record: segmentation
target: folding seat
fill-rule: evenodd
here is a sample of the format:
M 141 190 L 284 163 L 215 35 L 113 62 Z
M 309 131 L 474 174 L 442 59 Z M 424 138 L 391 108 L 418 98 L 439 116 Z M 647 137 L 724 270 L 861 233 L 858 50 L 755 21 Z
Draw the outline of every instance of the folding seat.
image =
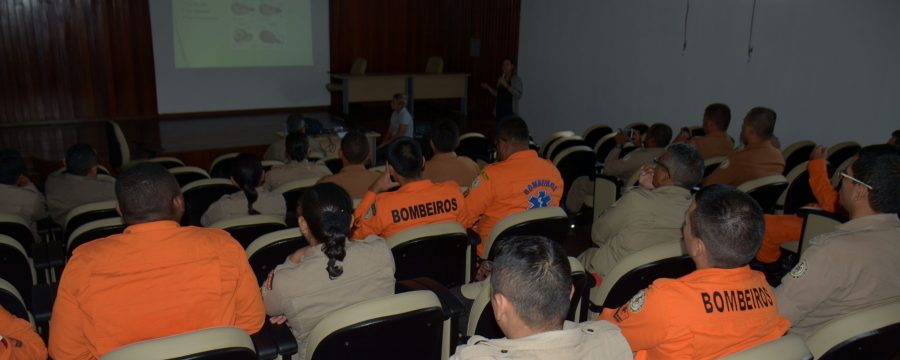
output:
M 2 278 L 0 278 L 0 306 L 13 315 L 22 319 L 28 320 L 33 324 L 34 320 L 27 309 L 26 302 L 15 286 Z
M 233 359 L 237 360 L 244 359 L 253 360 L 258 359 L 256 350 L 253 342 L 248 334 L 240 328 L 232 327 L 214 327 L 156 339 L 147 340 L 124 346 L 114 350 L 102 356 L 101 360 L 163 359 L 161 358 L 172 359 L 210 360 L 217 359 L 228 360 Z
M 37 243 L 36 235 L 32 231 L 28 222 L 23 218 L 17 214 L 5 213 L 0 213 L 0 234 L 8 236 L 18 241 L 29 257 L 33 256 L 32 252 L 33 244 Z
M 779 214 L 795 214 L 799 209 L 808 204 L 817 202 L 809 183 L 808 161 L 799 164 L 785 177 L 788 183 L 787 187 L 778 198 L 775 205 L 775 211 Z
M 719 167 L 727 158 L 727 156 L 721 156 L 719 157 L 715 157 L 704 160 L 704 178 L 709 175 Z
M 827 360 L 838 359 L 897 359 L 900 355 L 900 321 L 900 300 L 891 303 L 874 306 L 830 321 L 817 329 L 806 338 L 806 343 L 815 359 Z
M 562 199 L 566 199 L 571 185 L 577 178 L 585 176 L 590 177 L 595 173 L 595 166 L 596 162 L 594 153 L 589 147 L 582 145 L 578 145 L 565 149 L 553 158 L 553 164 L 559 171 L 563 180 L 564 187 Z M 561 142 L 557 142 L 555 145 L 561 144 Z
M 284 165 L 284 162 L 276 160 L 261 160 L 261 165 L 265 171 L 269 171 L 274 167 Z
M 840 182 L 842 178 L 840 173 L 846 171 L 848 167 L 854 162 L 853 156 L 845 160 L 841 163 L 836 165 L 833 169 L 831 177 L 831 183 L 835 188 L 839 187 Z M 830 165 L 835 165 L 834 163 Z
M 426 74 L 439 74 L 443 73 L 444 67 L 444 61 L 442 57 L 438 56 L 431 56 L 427 60 L 425 71 Z
M 601 163 L 605 162 L 607 155 L 615 148 L 616 144 L 614 139 L 618 133 L 614 132 L 601 137 L 596 143 L 593 148 L 597 161 Z
M 599 217 L 601 213 L 615 202 L 621 195 L 621 190 L 622 182 L 616 177 L 605 175 L 597 175 L 594 179 L 594 191 L 593 195 L 589 196 L 585 199 L 584 205 L 593 208 L 593 220 Z
M 3 279 L 16 289 L 18 294 L 28 301 L 23 304 L 28 304 L 27 308 L 31 310 L 32 291 L 33 287 L 37 285 L 37 274 L 33 265 L 26 253 L 24 248 L 14 239 L 5 235 L 0 235 L 0 279 Z
M 472 247 L 464 227 L 456 222 L 444 222 L 413 227 L 402 231 L 387 239 L 387 243 L 393 254 L 396 269 L 395 277 L 398 281 L 422 277 L 431 278 L 447 288 L 458 286 L 469 282 L 472 263 Z
M 237 192 L 240 189 L 229 180 L 223 179 L 202 179 L 190 183 L 182 187 L 182 195 L 184 199 L 185 207 L 185 211 L 180 223 L 185 226 L 190 225 L 197 226 L 201 225 L 200 219 L 207 210 L 211 204 L 218 200 L 225 195 Z
M 801 337 L 793 334 L 788 334 L 779 338 L 727 356 L 721 360 L 768 360 L 773 359 L 796 360 L 812 360 L 812 355 Z
M 114 218 L 109 218 L 92 221 L 78 227 L 69 235 L 66 250 L 66 258 L 70 258 L 74 250 L 79 246 L 90 241 L 106 237 L 117 234 L 123 233 L 127 226 L 119 216 Z
M 793 169 L 802 163 L 809 160 L 811 151 L 815 148 L 816 143 L 809 141 L 799 141 L 792 144 L 783 150 L 782 154 L 785 161 L 785 165 L 783 173 L 786 177 Z
M 217 157 L 211 162 L 209 173 L 211 178 L 221 178 L 226 179 L 230 178 L 232 172 L 232 168 L 235 158 L 240 154 L 236 153 L 228 153 Z
M 564 242 L 570 227 L 569 220 L 564 210 L 559 207 L 546 207 L 529 210 L 510 215 L 496 223 L 485 242 L 483 255 L 489 260 L 493 259 L 495 250 L 493 244 L 497 241 L 515 235 L 542 235 L 560 244 Z
M 359 57 L 355 60 L 351 67 L 350 72 L 351 75 L 366 75 L 367 62 L 366 58 Z M 330 92 L 342 92 L 344 89 L 344 85 L 341 83 L 334 83 L 330 82 L 326 84 L 326 89 Z
M 130 147 L 126 138 L 119 125 L 114 121 L 106 121 L 106 138 L 108 145 L 108 150 L 110 162 L 114 168 L 123 169 L 136 163 L 143 160 L 136 160 L 132 158 Z M 163 151 L 163 149 L 150 147 L 145 144 L 140 142 L 136 142 L 136 152 L 139 154 L 145 152 L 152 156 Z M 106 171 L 107 175 L 110 172 Z
M 553 142 L 546 151 L 546 158 L 552 161 L 563 151 L 572 147 L 579 146 L 585 146 L 584 139 L 577 135 L 573 135 L 571 136 L 563 137 Z
M 284 220 L 277 217 L 266 215 L 248 215 L 243 217 L 222 220 L 210 225 L 209 228 L 218 228 L 226 231 L 242 245 L 246 249 L 253 241 L 262 236 L 277 231 L 284 230 L 286 227 Z
M 342 160 L 337 156 L 331 156 L 325 158 L 318 161 L 318 163 L 324 165 L 334 174 L 339 173 L 343 166 Z
M 179 167 L 174 167 L 168 169 L 170 173 L 174 175 L 180 187 L 183 187 L 188 184 L 194 181 L 208 179 L 210 178 L 209 174 L 204 170 L 198 167 L 188 166 L 181 166 Z
M 168 169 L 185 166 L 185 163 L 181 160 L 175 157 L 152 157 L 154 158 L 146 159 L 145 161 L 159 164 Z
M 576 134 L 571 131 L 560 131 L 552 134 L 543 142 L 539 149 L 539 156 L 547 158 L 547 152 L 554 142 L 566 137 L 573 136 Z
M 82 205 L 74 208 L 67 213 L 64 227 L 67 238 L 76 229 L 82 225 L 96 220 L 120 217 L 116 209 L 117 203 L 114 199 L 109 201 L 97 202 Z
M 247 255 L 249 263 L 255 274 L 260 286 L 266 281 L 269 272 L 273 270 L 276 266 L 281 264 L 295 251 L 308 245 L 308 242 L 305 240 L 297 227 L 294 227 L 268 233 L 257 238 L 246 247 L 245 251 Z
M 834 166 L 844 163 L 846 160 L 851 158 L 858 153 L 861 148 L 859 144 L 853 141 L 849 141 L 836 144 L 828 148 L 826 158 L 828 163 Z
M 477 162 L 485 163 L 485 164 L 493 162 L 491 155 L 491 144 L 485 136 L 481 133 L 469 132 L 471 133 L 462 134 L 459 138 L 459 143 L 455 151 L 458 156 L 465 156 Z
M 585 141 L 585 145 L 591 148 L 593 148 L 599 140 L 608 134 L 613 133 L 613 130 L 609 126 L 605 125 L 595 125 L 588 128 L 583 132 L 582 137 Z
M 780 175 L 772 175 L 753 180 L 748 181 L 738 186 L 737 189 L 746 193 L 755 199 L 765 213 L 770 214 L 774 214 L 775 206 L 778 199 L 788 186 L 787 180 L 784 176 Z
M 295 213 L 299 201 L 306 189 L 312 187 L 317 183 L 319 179 L 304 179 L 292 181 L 278 187 L 274 192 L 279 193 L 284 197 L 288 213 L 291 214 Z

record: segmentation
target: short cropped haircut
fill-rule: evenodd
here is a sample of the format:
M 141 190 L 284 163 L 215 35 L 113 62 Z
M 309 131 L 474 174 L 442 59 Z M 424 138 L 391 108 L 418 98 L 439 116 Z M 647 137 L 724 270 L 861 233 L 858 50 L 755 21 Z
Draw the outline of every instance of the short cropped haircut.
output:
M 415 179 L 420 177 L 423 169 L 423 158 L 422 151 L 418 143 L 410 137 L 399 137 L 388 146 L 387 155 L 387 163 L 401 176 L 408 179 Z
M 527 125 L 521 117 L 517 116 L 511 116 L 501 119 L 497 127 L 497 135 L 499 139 L 510 142 L 528 143 L 529 139 L 529 130 Z
M 82 176 L 86 176 L 94 166 L 98 166 L 98 158 L 96 153 L 90 145 L 83 143 L 78 143 L 69 148 L 66 153 L 66 172 L 76 175 Z
M 454 151 L 459 142 L 459 129 L 455 122 L 449 119 L 443 119 L 434 124 L 431 130 L 431 140 L 437 150 L 443 153 L 448 153 Z
M 714 103 L 709 105 L 705 108 L 704 115 L 705 118 L 709 118 L 716 128 L 722 131 L 727 131 L 730 124 L 731 116 L 730 108 L 726 104 L 720 103 Z
M 352 164 L 356 165 L 361 164 L 367 159 L 370 150 L 367 137 L 362 133 L 358 131 L 350 131 L 342 138 L 340 146 L 345 158 Z
M 309 140 L 307 136 L 299 132 L 292 132 L 287 137 L 285 141 L 285 150 L 291 160 L 300 161 L 305 160 L 307 156 L 309 148 Z
M 771 139 L 774 133 L 774 129 L 776 121 L 777 115 L 773 110 L 763 107 L 755 107 L 750 110 L 746 116 L 746 120 L 749 126 L 754 129 L 761 138 L 765 140 Z
M 290 114 L 286 121 L 286 131 L 289 133 L 301 131 L 305 126 L 305 117 L 301 114 Z
M 728 269 L 744 266 L 754 258 L 761 246 L 764 233 L 764 221 L 762 209 L 754 199 L 747 194 L 733 187 L 725 185 L 713 185 L 702 189 L 695 196 L 696 206 L 690 217 L 691 231 L 692 235 L 700 239 L 706 247 L 710 264 L 715 267 Z
M 533 328 L 549 327 L 562 325 L 567 315 L 570 306 L 569 297 L 572 285 L 570 265 L 564 251 L 559 244 L 539 235 L 512 236 L 499 243 L 490 280 L 493 293 L 500 293 L 509 300 L 524 323 Z
M 406 106 L 407 102 L 408 102 L 408 98 L 406 94 L 398 93 L 393 95 L 392 99 L 398 103 L 402 106 Z
M 693 146 L 686 144 L 673 144 L 668 147 L 667 151 L 668 155 L 665 159 L 664 164 L 669 171 L 669 174 L 675 185 L 690 190 L 697 186 L 702 180 L 704 173 L 704 160 L 697 150 Z
M 875 212 L 884 214 L 900 212 L 900 148 L 894 145 L 884 144 L 866 146 L 860 150 L 857 160 L 851 165 L 854 172 L 853 176 L 873 188 L 869 192 L 869 204 Z
M 20 153 L 13 149 L 2 149 L 0 152 L 0 183 L 7 185 L 16 185 L 20 176 L 24 174 L 26 170 L 24 159 Z
M 657 147 L 666 147 L 670 142 L 672 138 L 673 132 L 670 126 L 662 123 L 655 123 L 650 126 L 647 132 L 647 136 L 653 139 Z
M 144 223 L 153 221 L 170 219 L 173 214 L 173 199 L 181 194 L 180 188 L 174 176 L 161 165 L 154 163 L 141 163 L 122 172 L 118 178 L 115 187 L 117 200 L 122 217 L 125 223 L 130 225 Z

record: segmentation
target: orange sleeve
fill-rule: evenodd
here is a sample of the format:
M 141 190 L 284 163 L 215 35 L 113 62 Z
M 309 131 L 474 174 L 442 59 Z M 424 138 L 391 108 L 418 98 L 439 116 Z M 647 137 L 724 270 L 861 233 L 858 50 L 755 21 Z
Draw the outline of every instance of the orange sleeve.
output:
M 599 320 L 606 320 L 618 326 L 630 345 L 632 350 L 636 352 L 653 348 L 662 343 L 666 338 L 669 327 L 670 315 L 667 310 L 672 305 L 663 299 L 664 295 L 660 293 L 651 286 L 635 295 L 628 303 L 617 309 L 605 309 L 601 315 Z
M 238 327 L 244 330 L 249 334 L 253 334 L 259 331 L 262 327 L 266 318 L 265 308 L 255 275 L 250 266 L 243 250 L 237 242 L 229 239 L 228 244 L 234 247 L 230 252 L 233 260 L 237 266 L 238 270 L 238 280 L 237 287 L 235 291 L 235 315 L 234 326 Z
M 492 201 L 493 197 L 493 192 L 491 188 L 491 182 L 490 177 L 486 170 L 482 170 L 470 186 L 467 191 L 464 204 L 464 214 L 462 223 L 465 228 L 472 228 L 484 213 Z
M 50 324 L 49 345 L 49 352 L 51 357 L 58 360 L 71 359 L 89 359 L 93 357 L 87 337 L 83 330 L 83 314 L 76 300 L 76 296 L 79 286 L 88 282 L 86 274 L 89 270 L 82 252 L 76 252 L 67 265 L 62 275 L 53 307 Z
M 0 336 L 4 337 L 0 345 L 0 359 L 20 360 L 33 359 L 47 359 L 47 350 L 43 341 L 32 328 L 31 324 L 27 321 L 14 316 L 0 306 Z
M 354 230 L 351 236 L 352 239 L 363 239 L 372 234 L 380 235 L 383 231 L 384 227 L 377 211 L 375 201 L 377 195 L 373 192 L 368 190 L 354 212 L 354 221 L 355 225 Z
M 833 186 L 828 176 L 827 171 L 826 163 L 825 159 L 817 159 L 808 162 L 809 182 L 812 191 L 820 207 L 825 211 L 832 213 L 836 213 L 840 207 L 838 197 L 838 193 Z

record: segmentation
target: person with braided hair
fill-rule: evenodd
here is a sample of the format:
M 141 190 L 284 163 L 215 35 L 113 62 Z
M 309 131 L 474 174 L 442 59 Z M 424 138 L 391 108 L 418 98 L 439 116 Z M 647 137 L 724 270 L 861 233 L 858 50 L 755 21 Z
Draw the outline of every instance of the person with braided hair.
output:
M 283 219 L 286 214 L 286 204 L 282 195 L 268 190 L 263 186 L 265 179 L 265 172 L 262 167 L 259 158 L 254 155 L 245 153 L 237 156 L 234 161 L 231 178 L 232 182 L 239 187 L 241 191 L 223 196 L 211 205 L 201 218 L 201 224 L 207 227 L 222 220 L 250 215 L 270 215 Z
M 351 199 L 344 189 L 333 183 L 320 183 L 304 192 L 297 209 L 299 229 L 309 245 L 296 251 L 270 273 L 261 290 L 267 313 L 273 323 L 288 323 L 299 344 L 297 358 L 304 359 L 307 339 L 312 329 L 328 314 L 338 309 L 363 301 L 393 294 L 395 283 L 394 275 L 395 267 L 392 254 L 384 239 L 373 235 L 360 240 L 351 241 L 351 231 L 353 208 Z

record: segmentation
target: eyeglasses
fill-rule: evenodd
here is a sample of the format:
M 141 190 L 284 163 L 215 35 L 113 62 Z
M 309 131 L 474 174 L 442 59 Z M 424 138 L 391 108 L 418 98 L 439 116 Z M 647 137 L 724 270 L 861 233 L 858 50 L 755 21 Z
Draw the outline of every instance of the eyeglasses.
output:
M 659 161 L 659 158 L 656 158 L 652 160 L 654 166 L 656 166 L 660 167 L 665 171 L 667 175 L 670 175 L 670 172 L 668 167 L 664 164 Z
M 873 190 L 873 187 L 871 185 L 867 184 L 860 180 L 846 173 L 846 171 L 841 171 L 840 174 L 841 176 L 866 187 L 870 190 Z

